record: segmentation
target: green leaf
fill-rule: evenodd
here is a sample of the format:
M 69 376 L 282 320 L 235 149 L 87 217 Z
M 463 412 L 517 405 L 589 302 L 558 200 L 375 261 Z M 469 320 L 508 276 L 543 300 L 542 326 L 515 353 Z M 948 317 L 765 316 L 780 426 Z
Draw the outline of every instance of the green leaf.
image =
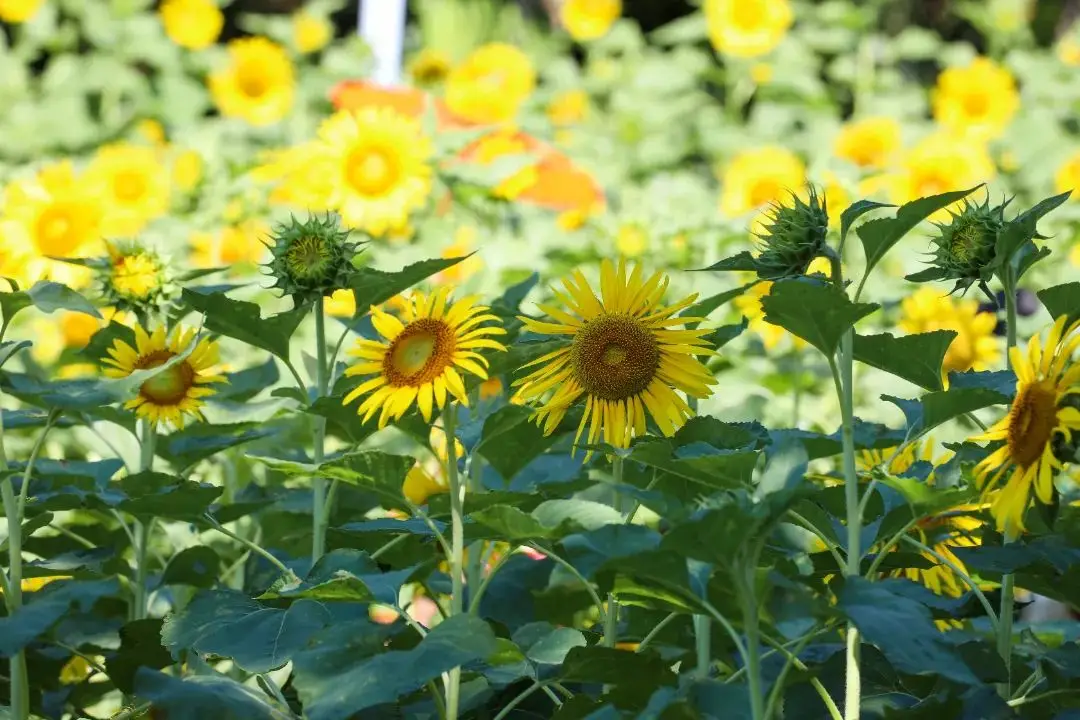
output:
M 24 605 L 5 617 L 0 617 L 0 657 L 10 657 L 44 634 L 63 617 L 71 613 L 73 607 L 88 613 L 99 599 L 115 595 L 119 590 L 119 584 L 115 577 L 107 580 L 93 581 L 60 580 L 52 582 L 42 590 L 29 595 Z
M 875 219 L 864 223 L 855 231 L 862 243 L 866 260 L 864 274 L 859 284 L 860 289 L 864 285 L 872 270 L 890 249 L 909 232 L 934 213 L 962 199 L 980 187 L 982 183 L 967 190 L 955 191 L 921 198 L 900 206 L 894 217 Z
M 558 536 L 556 530 L 545 526 L 537 519 L 513 506 L 505 505 L 497 505 L 470 513 L 469 517 L 475 522 L 492 530 L 500 537 L 508 541 L 523 541 L 543 539 L 547 539 Z
M 735 255 L 724 259 L 706 268 L 703 268 L 699 271 L 734 272 L 756 272 L 757 268 L 757 264 L 755 259 L 749 251 L 743 251 Z
M 215 551 L 209 546 L 194 546 L 180 552 L 170 559 L 161 580 L 161 585 L 186 585 L 202 588 L 210 588 L 217 584 L 220 567 L 220 559 Z
M 367 708 L 392 703 L 455 667 L 485 660 L 499 650 L 495 635 L 486 622 L 470 614 L 452 616 L 437 625 L 411 650 L 384 652 L 371 657 L 371 641 L 359 633 L 341 631 L 334 627 L 321 634 L 294 659 L 295 684 L 308 720 L 348 720 Z
M 560 673 L 563 680 L 570 682 L 590 682 L 624 686 L 636 685 L 652 688 L 662 685 L 673 686 L 677 684 L 676 675 L 670 670 L 670 664 L 654 653 L 648 652 L 633 653 L 613 648 L 594 646 L 570 648 Z
M 860 319 L 880 308 L 877 304 L 852 303 L 843 292 L 832 285 L 808 279 L 775 281 L 769 293 L 761 299 L 766 321 L 784 328 L 813 345 L 829 358 L 834 355 L 842 335 Z
M 546 665 L 558 665 L 562 664 L 568 652 L 575 647 L 585 647 L 587 642 L 583 634 L 575 629 L 563 627 L 554 627 L 547 623 L 534 623 L 518 630 L 514 635 L 514 639 L 521 647 L 526 658 L 537 664 Z
M 757 450 L 719 450 L 702 442 L 694 443 L 684 448 L 675 449 L 669 440 L 656 439 L 636 443 L 628 459 L 656 468 L 714 489 L 731 489 L 743 486 L 749 481 L 759 456 Z
M 370 306 L 381 304 L 429 277 L 453 266 L 470 256 L 456 258 L 442 259 L 430 259 L 411 264 L 396 272 L 387 272 L 367 267 L 360 268 L 348 278 L 347 285 L 354 291 L 357 315 L 367 314 Z
M 838 607 L 856 626 L 865 641 L 878 647 L 893 666 L 901 672 L 919 675 L 933 673 L 964 685 L 979 685 L 980 681 L 967 666 L 955 648 L 934 624 L 930 611 L 926 606 L 891 589 L 897 583 L 911 583 L 906 580 L 885 580 L 873 582 L 860 577 L 845 578 L 844 585 L 838 596 Z
M 57 310 L 66 310 L 86 314 L 96 318 L 102 317 L 98 310 L 85 298 L 77 292 L 60 283 L 48 281 L 39 281 L 25 291 L 0 293 L 0 307 L 3 313 L 3 322 L 6 326 L 18 312 L 27 307 L 33 306 L 46 313 L 52 313 Z
M 118 504 L 119 509 L 145 519 L 156 517 L 181 520 L 194 520 L 202 517 L 222 492 L 223 488 L 157 472 L 147 471 L 121 478 L 120 486 L 129 497 Z
M 254 347 L 266 350 L 284 360 L 289 361 L 290 340 L 299 325 L 308 314 L 308 307 L 301 307 L 265 318 L 261 317 L 261 310 L 259 304 L 229 298 L 223 293 L 204 293 L 184 288 L 182 294 L 182 300 L 188 308 L 205 316 L 204 327 L 209 331 L 239 340 Z
M 252 398 L 262 391 L 274 386 L 280 378 L 280 374 L 276 361 L 269 357 L 265 363 L 236 372 L 224 374 L 228 383 L 216 386 L 216 393 L 207 399 L 213 402 L 229 401 L 236 402 L 243 402 Z
M 555 434 L 545 436 L 542 429 L 530 420 L 534 412 L 526 407 L 515 405 L 506 405 L 493 413 L 485 419 L 479 442 L 473 451 L 480 455 L 508 482 L 535 458 L 546 451 L 558 438 Z
M 184 650 L 208 657 L 230 657 L 244 670 L 252 673 L 265 672 L 282 666 L 310 642 L 314 634 L 331 623 L 330 613 L 318 603 L 308 600 L 297 600 L 286 609 L 266 606 L 235 591 L 201 592 L 186 608 L 166 618 L 161 634 L 161 642 L 177 659 Z
M 740 335 L 748 328 L 748 320 L 744 317 L 739 323 L 731 324 L 718 327 L 708 334 L 704 338 L 713 350 L 719 349 Z
M 393 455 L 377 451 L 361 451 L 340 456 L 319 466 L 317 472 L 322 476 L 343 481 L 360 488 L 376 493 L 395 507 L 408 507 L 401 489 L 406 476 L 415 463 L 415 458 L 408 456 Z
M 244 422 L 238 423 L 217 425 L 206 423 L 193 424 L 169 435 L 158 435 L 155 452 L 179 470 L 187 468 L 224 450 L 274 435 L 279 432 L 279 428 L 265 423 Z
M 31 347 L 33 343 L 29 341 L 24 340 L 22 341 L 3 341 L 0 345 L 0 368 L 12 357 L 21 350 Z
M 747 291 L 756 285 L 758 280 L 745 285 L 713 295 L 697 302 L 689 307 L 680 314 L 681 316 L 706 318 L 714 311 Z M 687 328 L 695 328 L 699 323 L 687 323 Z
M 108 325 L 94 333 L 88 343 L 79 353 L 95 362 L 99 362 L 108 356 L 108 350 L 112 348 L 117 340 L 121 340 L 133 348 L 136 346 L 135 334 L 133 329 L 115 321 L 110 321 Z
M 854 359 L 890 373 L 926 389 L 933 390 L 942 390 L 941 368 L 944 357 L 950 345 L 957 336 L 957 332 L 950 330 L 937 330 L 920 334 L 896 337 L 889 333 L 863 336 L 855 334 L 853 345 Z
M 1040 290 L 1036 294 L 1054 321 L 1062 315 L 1067 316 L 1067 323 L 1080 318 L 1080 282 L 1069 282 Z
M 533 510 L 532 515 L 543 525 L 550 528 L 565 526 L 572 526 L 586 530 L 595 530 L 606 525 L 623 522 L 622 514 L 607 504 L 574 498 L 572 499 L 554 499 L 545 501 Z
M 140 667 L 159 669 L 172 665 L 173 659 L 169 653 L 161 644 L 161 629 L 164 621 L 159 618 L 148 618 L 127 623 L 119 629 L 120 648 L 106 660 L 106 667 L 110 680 L 124 693 L 134 693 L 135 674 Z
M 266 592 L 259 596 L 259 600 L 286 598 L 294 599 L 305 598 L 322 602 L 352 602 L 396 604 L 401 586 L 410 580 L 415 572 L 415 568 L 407 568 L 383 573 L 379 566 L 366 552 L 346 548 L 333 550 L 319 559 L 303 582 L 296 578 L 283 578 L 277 582 Z
M 1071 194 L 1071 190 L 1043 200 L 1006 223 L 998 235 L 995 248 L 993 267 L 1003 267 L 1012 260 L 1013 255 L 1026 243 L 1038 237 L 1037 222 L 1044 216 L 1064 203 Z
M 329 433 L 347 441 L 351 445 L 357 445 L 377 431 L 378 427 L 374 419 L 367 423 L 363 423 L 356 410 L 361 401 L 358 400 L 349 405 L 343 405 L 344 393 L 317 398 L 311 405 L 304 408 L 305 412 L 325 418 L 327 422 L 327 429 Z
M 841 213 L 840 240 L 841 247 L 845 243 L 846 237 L 854 222 L 863 215 L 876 209 L 896 206 L 888 203 L 881 203 L 865 199 L 861 199 L 852 204 Z
M 961 415 L 993 405 L 1010 403 L 1010 397 L 995 390 L 981 387 L 951 387 L 946 391 L 939 391 L 928 393 L 916 400 L 908 400 L 882 394 L 881 398 L 897 405 L 905 415 L 909 437 L 916 438 L 941 424 Z
M 294 716 L 288 709 L 273 701 L 266 694 L 221 675 L 195 675 L 180 679 L 149 668 L 140 668 L 135 675 L 135 692 L 140 698 L 151 701 L 156 711 L 172 720 L 204 720 L 211 717 L 215 720 L 293 720 Z

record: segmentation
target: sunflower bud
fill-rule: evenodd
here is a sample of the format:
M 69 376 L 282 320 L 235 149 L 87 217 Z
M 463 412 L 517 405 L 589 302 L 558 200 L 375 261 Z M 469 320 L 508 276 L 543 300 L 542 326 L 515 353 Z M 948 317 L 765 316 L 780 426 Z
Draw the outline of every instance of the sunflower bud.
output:
M 322 296 L 330 296 L 337 290 L 345 288 L 347 278 L 354 270 L 352 263 L 357 245 L 348 241 L 349 230 L 342 230 L 336 215 L 327 214 L 323 220 L 313 215 L 301 224 L 294 218 L 275 229 L 269 244 L 273 257 L 265 266 L 276 280 L 274 287 L 291 296 L 298 305 L 314 300 Z
M 951 221 L 945 224 L 937 224 L 941 234 L 933 239 L 935 247 L 931 268 L 908 279 L 956 280 L 955 290 L 963 292 L 974 283 L 982 283 L 989 280 L 993 273 L 992 266 L 995 259 L 997 238 L 1005 224 L 1004 213 L 1008 201 L 991 208 L 988 198 L 979 204 L 966 200 L 960 212 L 951 212 Z
M 806 201 L 792 192 L 792 204 L 774 204 L 770 209 L 762 232 L 757 235 L 761 242 L 761 252 L 753 261 L 759 277 L 769 280 L 805 274 L 812 261 L 816 258 L 827 254 L 826 236 L 828 225 L 827 207 L 814 187 L 810 185 Z
M 133 241 L 106 244 L 108 257 L 91 265 L 95 270 L 100 287 L 103 304 L 121 311 L 131 311 L 141 316 L 165 311 L 178 292 L 178 287 L 165 261 L 156 252 Z

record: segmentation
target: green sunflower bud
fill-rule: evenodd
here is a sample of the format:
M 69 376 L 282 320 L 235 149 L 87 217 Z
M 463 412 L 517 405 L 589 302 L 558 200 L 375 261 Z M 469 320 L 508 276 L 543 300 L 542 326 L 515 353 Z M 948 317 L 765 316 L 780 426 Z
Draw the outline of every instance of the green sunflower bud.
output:
M 107 244 L 108 257 L 87 263 L 89 267 L 94 269 L 103 304 L 124 311 L 130 311 L 142 316 L 166 311 L 178 293 L 179 288 L 168 265 L 158 253 L 133 241 L 121 241 Z
M 810 186 L 806 201 L 791 192 L 792 204 L 773 204 L 768 213 L 768 222 L 757 236 L 761 242 L 761 253 L 752 261 L 760 278 L 770 280 L 806 274 L 807 270 L 814 259 L 827 254 L 826 236 L 828 227 L 827 206 L 814 187 Z
M 1008 201 L 991 208 L 988 196 L 982 203 L 965 200 L 963 207 L 959 212 L 950 211 L 951 219 L 948 223 L 936 224 L 941 233 L 933 239 L 934 250 L 930 268 L 907 278 L 914 281 L 933 280 L 955 280 L 955 291 L 965 292 L 972 284 L 986 282 L 992 277 L 998 237 L 1005 225 L 1004 211 Z
M 274 287 L 291 296 L 298 305 L 326 296 L 332 295 L 334 291 L 345 288 L 347 278 L 354 270 L 352 263 L 358 245 L 348 241 L 349 231 L 342 229 L 336 215 L 327 214 L 323 220 L 311 214 L 303 224 L 291 217 L 289 222 L 276 228 L 268 245 L 274 257 L 264 266 L 275 279 Z

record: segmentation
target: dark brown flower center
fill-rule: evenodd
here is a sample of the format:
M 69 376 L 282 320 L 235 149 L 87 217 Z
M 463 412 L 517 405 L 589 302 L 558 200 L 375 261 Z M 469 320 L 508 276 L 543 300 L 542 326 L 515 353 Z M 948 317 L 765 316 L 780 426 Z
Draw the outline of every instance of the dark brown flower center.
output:
M 1023 387 L 1014 400 L 1010 412 L 1007 439 L 1008 449 L 1015 464 L 1026 469 L 1039 459 L 1050 440 L 1056 423 L 1056 391 L 1053 381 L 1043 380 Z
M 637 394 L 646 389 L 655 377 L 661 359 L 656 339 L 638 321 L 627 315 L 604 315 L 589 321 L 578 333 L 572 345 L 571 359 L 575 377 L 588 394 L 607 400 L 621 400 Z
M 409 323 L 391 343 L 383 361 L 383 373 L 392 386 L 417 386 L 435 380 L 451 362 L 455 346 L 453 331 L 445 322 L 431 318 L 421 318 Z
M 140 395 L 155 405 L 176 405 L 186 397 L 188 391 L 194 385 L 195 371 L 187 360 L 182 360 L 143 383 L 140 389 Z M 141 358 L 135 365 L 136 371 L 160 367 L 176 355 L 170 350 L 156 350 Z

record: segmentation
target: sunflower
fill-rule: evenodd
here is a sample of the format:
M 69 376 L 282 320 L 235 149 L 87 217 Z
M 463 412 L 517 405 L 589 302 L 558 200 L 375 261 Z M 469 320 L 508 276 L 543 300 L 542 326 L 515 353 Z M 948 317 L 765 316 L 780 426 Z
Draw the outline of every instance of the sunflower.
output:
M 835 142 L 834 150 L 837 156 L 850 162 L 861 168 L 881 168 L 886 166 L 901 147 L 901 130 L 898 121 L 889 117 L 869 117 L 843 125 Z
M 203 158 L 196 150 L 187 149 L 179 152 L 172 160 L 170 177 L 172 182 L 179 191 L 189 192 L 195 189 L 203 178 Z
M 1055 471 L 1063 468 L 1062 462 L 1055 456 L 1054 447 L 1058 436 L 1070 442 L 1074 430 L 1080 429 L 1080 410 L 1063 402 L 1071 395 L 1080 394 L 1080 364 L 1070 364 L 1071 357 L 1080 345 L 1079 320 L 1066 327 L 1066 317 L 1062 316 L 1053 324 L 1044 347 L 1037 335 L 1029 340 L 1026 354 L 1018 347 L 1010 348 L 1010 361 L 1017 378 L 1016 393 L 1007 416 L 972 441 L 1005 442 L 975 466 L 973 473 L 985 499 L 993 496 L 991 511 L 999 531 L 1014 533 L 1024 531 L 1023 516 L 1031 501 L 1032 490 L 1039 503 L 1048 504 L 1053 500 Z M 1007 472 L 1009 477 L 998 491 L 998 487 Z
M 133 236 L 142 231 L 148 222 L 164 214 L 168 208 L 170 197 L 169 174 L 156 150 L 144 146 L 119 143 L 100 147 L 86 170 L 86 181 L 102 196 L 105 213 L 102 226 L 105 236 Z
M 405 311 L 400 319 L 378 308 L 371 308 L 372 323 L 384 340 L 359 339 L 351 354 L 360 360 L 344 372 L 349 377 L 373 375 L 345 396 L 342 404 L 348 404 L 367 394 L 357 411 L 367 423 L 381 407 L 379 427 L 384 427 L 390 419 L 399 419 L 415 402 L 425 420 L 430 422 L 434 408 L 442 409 L 446 405 L 448 393 L 462 404 L 468 406 L 468 398 L 460 369 L 486 380 L 488 361 L 477 352 L 482 349 L 505 350 L 503 345 L 490 337 L 506 333 L 486 306 L 476 305 L 476 297 L 468 296 L 450 304 L 450 288 L 441 288 L 429 295 L 417 291 L 407 301 Z
M 166 34 L 173 42 L 182 47 L 193 50 L 201 50 L 213 44 L 217 39 L 223 27 L 224 17 L 216 3 L 211 0 L 165 0 L 158 9 Z
M 552 99 L 546 109 L 546 115 L 553 125 L 563 127 L 578 124 L 587 116 L 589 109 L 589 96 L 584 90 L 576 89 L 561 92 Z
M 1080 188 L 1080 151 L 1074 153 L 1065 160 L 1055 173 L 1055 185 L 1056 191 L 1060 193 Z M 1080 201 L 1080 193 L 1073 192 L 1070 198 L 1073 201 Z
M 166 423 L 179 428 L 183 427 L 186 415 L 202 419 L 203 398 L 215 393 L 205 385 L 227 382 L 224 376 L 211 373 L 218 360 L 218 344 L 203 337 L 189 355 L 146 381 L 140 387 L 137 396 L 125 404 L 125 408 L 135 411 L 136 416 L 156 425 Z M 136 348 L 118 338 L 108 352 L 109 358 L 103 360 L 105 376 L 113 378 L 124 378 L 137 371 L 159 367 L 185 351 L 195 338 L 195 332 L 177 327 L 167 336 L 164 326 L 158 326 L 151 335 L 140 326 L 136 325 L 134 329 Z
M 714 48 L 723 54 L 735 57 L 755 57 L 768 53 L 776 47 L 786 34 L 793 21 L 793 15 L 789 0 L 705 0 L 704 9 L 709 38 Z
M 515 46 L 505 43 L 489 43 L 476 49 L 458 66 L 449 73 L 446 82 L 445 101 L 450 113 L 464 122 L 476 124 L 495 124 L 504 123 L 512 120 L 525 100 L 532 94 L 536 84 L 536 71 L 527 55 Z
M 282 47 L 266 38 L 252 37 L 233 40 L 228 45 L 230 64 L 213 72 L 209 78 L 209 87 L 215 104 L 223 116 L 240 118 L 252 125 L 263 126 L 274 124 L 284 118 L 292 108 L 295 91 L 295 75 L 292 63 Z
M 994 164 L 984 144 L 970 140 L 964 140 L 948 133 L 935 133 L 924 138 L 904 154 L 900 170 L 897 174 L 888 177 L 891 202 L 900 205 L 919 198 L 967 188 L 992 179 L 995 174 Z M 938 221 L 949 218 L 949 208 L 943 208 L 930 216 L 929 220 Z
M 941 73 L 931 96 L 934 118 L 945 128 L 968 137 L 985 141 L 1000 137 L 1021 105 L 1014 78 L 1008 70 L 988 58 L 978 57 L 965 67 L 951 67 Z
M 554 293 L 565 309 L 547 305 L 537 305 L 556 322 L 520 318 L 528 330 L 539 334 L 571 336 L 565 346 L 541 357 L 525 366 L 541 364 L 540 368 L 516 382 L 525 401 L 542 401 L 534 416 L 547 435 L 554 431 L 572 405 L 585 398 L 585 411 L 575 435 L 575 444 L 589 424 L 588 445 L 602 440 L 616 447 L 628 447 L 631 438 L 646 433 L 646 409 L 665 436 L 673 434 L 694 412 L 679 393 L 701 399 L 711 396 L 715 378 L 695 356 L 715 354 L 705 338 L 711 330 L 677 328 L 702 319 L 674 315 L 694 303 L 696 294 L 667 307 L 660 304 L 669 280 L 659 271 L 644 280 L 642 266 L 636 266 L 628 277 L 624 260 L 616 267 L 606 259 L 601 266 L 601 297 L 597 297 L 579 270 L 562 282 L 568 294 Z
M 0 0 L 0 21 L 13 24 L 17 24 L 26 22 L 32 19 L 43 4 L 44 0 Z
M 993 313 L 979 312 L 977 302 L 972 299 L 955 299 L 932 287 L 923 287 L 901 301 L 902 316 L 898 324 L 899 328 L 907 333 L 916 334 L 939 330 L 952 330 L 958 334 L 945 353 L 942 366 L 942 377 L 945 382 L 949 373 L 971 370 L 985 370 L 997 364 L 1001 356 L 1000 340 L 993 334 L 998 320 Z
M 432 145 L 418 121 L 401 115 L 389 108 L 367 108 L 356 112 L 340 111 L 323 122 L 312 150 L 311 160 L 330 168 L 328 206 L 340 214 L 345 226 L 359 229 L 373 236 L 382 236 L 403 230 L 408 224 L 409 215 L 425 203 L 431 191 L 431 165 Z
M 598 39 L 606 34 L 622 12 L 622 0 L 564 0 L 559 9 L 559 18 L 562 25 L 574 40 L 581 42 Z
M 300 11 L 293 15 L 292 24 L 293 44 L 301 54 L 308 54 L 316 52 L 324 48 L 333 38 L 334 28 L 325 15 L 315 14 L 310 12 Z
M 447 484 L 426 471 L 422 465 L 416 464 L 408 472 L 403 482 L 402 491 L 404 495 L 413 505 L 420 506 L 425 505 L 432 495 L 450 492 Z
M 806 168 L 801 159 L 789 150 L 775 145 L 746 150 L 738 153 L 722 171 L 720 209 L 729 218 L 739 217 L 757 208 L 782 200 L 787 192 L 803 187 L 806 181 Z
M 266 255 L 267 250 L 263 239 L 270 234 L 271 228 L 262 220 L 250 217 L 236 225 L 226 226 L 218 232 L 209 232 L 201 231 L 193 233 L 190 238 L 192 249 L 191 261 L 197 267 L 204 268 L 225 266 L 232 270 L 250 268 L 259 263 Z
M 411 60 L 408 65 L 409 75 L 416 84 L 422 86 L 433 86 L 442 83 L 450 72 L 452 65 L 450 57 L 445 52 L 432 48 L 422 48 Z

